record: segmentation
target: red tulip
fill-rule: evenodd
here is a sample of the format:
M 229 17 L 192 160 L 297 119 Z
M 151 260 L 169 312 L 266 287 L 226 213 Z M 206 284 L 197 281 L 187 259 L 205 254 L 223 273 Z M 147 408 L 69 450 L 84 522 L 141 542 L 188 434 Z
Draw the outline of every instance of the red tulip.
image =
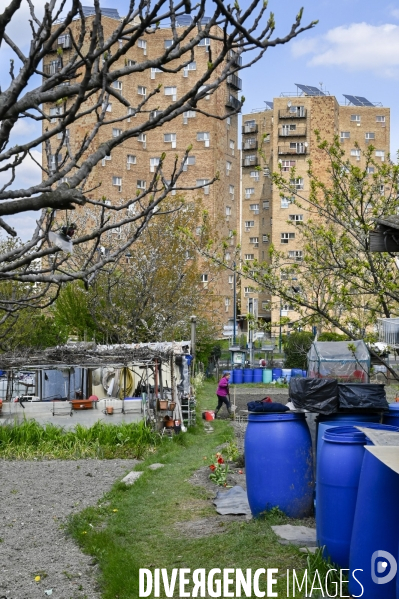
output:
M 219 457 L 217 461 L 218 461 L 219 464 L 223 464 L 224 463 L 224 459 L 221 457 Z
M 208 467 L 210 468 L 212 472 L 216 469 L 216 466 L 213 464 L 212 464 Z

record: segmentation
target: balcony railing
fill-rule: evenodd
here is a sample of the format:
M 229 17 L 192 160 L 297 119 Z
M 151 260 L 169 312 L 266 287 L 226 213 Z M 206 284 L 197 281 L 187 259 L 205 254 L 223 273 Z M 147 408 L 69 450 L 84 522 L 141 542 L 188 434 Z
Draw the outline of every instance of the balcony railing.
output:
M 286 144 L 278 147 L 278 154 L 281 155 L 299 155 L 297 154 L 306 155 L 308 152 L 308 147 L 301 143 L 296 143 L 298 144 Z
M 246 125 L 242 126 L 242 134 L 255 133 L 259 132 L 258 131 L 258 125 L 256 124 L 254 125 Z
M 71 37 L 68 33 L 64 35 L 58 37 L 58 38 L 51 48 L 51 52 L 55 52 L 59 49 L 57 48 L 62 48 L 65 50 L 70 49 L 72 48 L 72 44 Z
M 303 107 L 300 107 L 300 109 L 295 111 L 290 112 L 290 109 L 283 110 L 279 110 L 279 118 L 281 119 L 302 118 L 306 118 L 307 114 L 307 110 Z
M 243 145 L 243 150 L 257 150 L 258 146 L 258 141 L 252 142 L 251 143 L 246 141 Z
M 225 106 L 231 108 L 235 110 L 241 110 L 242 104 L 236 97 L 230 94 L 226 97 Z
M 259 161 L 257 158 L 253 161 L 250 161 L 244 158 L 242 161 L 242 166 L 245 167 L 254 167 L 259 166 Z
M 307 130 L 306 126 L 298 126 L 294 129 L 290 129 L 289 127 L 284 127 L 284 126 L 279 128 L 279 136 L 284 137 L 294 137 L 305 136 Z
M 242 57 L 238 55 L 235 51 L 231 50 L 230 50 L 228 54 L 228 58 L 229 60 L 233 60 L 233 64 L 240 67 L 242 66 Z
M 49 63 L 44 65 L 43 66 L 43 70 L 44 74 L 51 76 L 59 72 L 62 68 L 62 62 L 60 61 L 53 61 Z
M 227 82 L 229 86 L 237 90 L 241 90 L 242 88 L 242 81 L 240 78 L 233 74 L 229 74 L 227 78 Z

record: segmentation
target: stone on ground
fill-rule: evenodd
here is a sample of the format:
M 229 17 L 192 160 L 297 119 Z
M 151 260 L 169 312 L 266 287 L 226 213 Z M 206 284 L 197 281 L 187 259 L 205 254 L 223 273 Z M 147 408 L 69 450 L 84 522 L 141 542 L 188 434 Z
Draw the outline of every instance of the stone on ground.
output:
M 130 473 L 125 476 L 122 480 L 122 482 L 126 484 L 126 486 L 129 486 L 133 484 L 142 474 L 142 472 L 140 471 L 131 471 Z
M 316 530 L 305 526 L 296 526 L 287 524 L 285 525 L 279 525 L 270 527 L 279 538 L 280 536 L 279 543 L 284 545 L 291 544 L 302 546 L 315 547 L 317 546 L 316 535 Z
M 152 470 L 156 470 L 164 467 L 166 465 L 159 463 L 155 463 L 148 466 L 148 468 Z

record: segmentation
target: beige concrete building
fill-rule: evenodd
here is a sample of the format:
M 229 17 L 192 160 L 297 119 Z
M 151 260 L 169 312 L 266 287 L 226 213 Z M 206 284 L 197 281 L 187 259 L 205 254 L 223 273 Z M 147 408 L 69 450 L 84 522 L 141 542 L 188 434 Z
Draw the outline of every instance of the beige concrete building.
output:
M 322 139 L 332 142 L 335 136 L 339 136 L 347 157 L 364 168 L 362 153 L 370 142 L 376 148 L 375 159 L 383 161 L 389 153 L 390 141 L 390 109 L 374 105 L 364 98 L 346 96 L 346 105 L 341 105 L 335 97 L 317 89 L 306 86 L 298 86 L 297 94 L 285 94 L 267 103 L 264 109 L 256 110 L 242 116 L 242 215 L 240 231 L 243 260 L 268 260 L 268 252 L 271 242 L 279 251 L 286 250 L 289 258 L 301 260 L 303 255 L 300 241 L 291 223 L 307 220 L 307 211 L 291 203 L 289 198 L 280 198 L 280 190 L 272 187 L 270 173 L 281 170 L 289 175 L 293 166 L 296 170 L 296 179 L 292 182 L 306 199 L 309 189 L 309 181 L 307 176 L 308 160 L 312 160 L 313 169 L 316 175 L 327 182 L 327 160 L 324 152 L 319 151 L 315 130 L 319 131 Z M 295 321 L 295 312 L 287 305 L 280 305 L 278 300 L 256 292 L 249 280 L 243 280 L 241 286 L 242 313 L 246 314 L 249 298 L 255 299 L 259 317 L 269 322 L 278 323 L 281 315 Z M 259 149 L 264 155 L 264 160 L 259 156 Z
M 105 159 L 93 169 L 86 183 L 86 189 L 96 189 L 88 195 L 94 199 L 104 197 L 113 204 L 135 197 L 137 190 L 141 191 L 147 187 L 159 162 L 161 154 L 165 151 L 164 173 L 172 172 L 176 154 L 181 159 L 190 144 L 192 148 L 178 186 L 189 186 L 204 185 L 219 173 L 219 180 L 212 185 L 199 190 L 183 192 L 187 201 L 195 201 L 200 197 L 221 237 L 231 235 L 231 247 L 236 246 L 237 240 L 233 233 L 237 230 L 238 212 L 240 193 L 240 156 L 238 148 L 238 118 L 236 114 L 224 120 L 214 119 L 195 111 L 189 111 L 164 125 L 123 143 L 112 151 L 112 155 Z M 113 85 L 134 108 L 162 83 L 161 91 L 149 103 L 145 110 L 160 111 L 188 91 L 207 68 L 210 47 L 221 42 L 207 39 L 195 49 L 194 59 L 188 67 L 176 73 L 166 73 L 153 69 L 125 77 Z M 217 90 L 198 103 L 198 108 L 221 117 L 239 104 L 237 94 L 241 87 L 241 80 L 233 73 Z M 160 56 L 172 41 L 172 31 L 167 28 L 159 28 L 141 39 L 114 68 L 119 68 L 130 62 Z M 201 279 L 204 286 L 209 286 L 217 298 L 216 306 L 221 324 L 226 323 L 233 314 L 233 294 L 232 277 L 226 270 L 214 281 L 205 270 Z M 148 113 L 102 127 L 90 146 L 93 150 L 112 136 L 117 136 L 130 127 L 132 121 L 137 123 L 148 119 Z M 71 125 L 68 133 L 69 143 L 72 149 L 79 147 L 83 137 L 95 122 L 96 114 L 89 112 L 85 118 Z M 66 36 L 55 45 L 54 54 L 46 59 L 44 69 L 51 73 L 57 68 L 60 60 L 56 53 L 57 47 L 63 47 L 64 63 L 72 46 Z M 129 109 L 112 97 L 106 109 L 109 120 L 125 117 Z M 102 15 L 105 38 L 115 29 L 115 19 Z M 54 121 L 60 118 L 59 107 L 46 106 L 49 113 L 54 115 Z M 93 107 L 98 100 L 95 94 L 91 100 Z M 77 20 L 74 27 L 80 27 Z

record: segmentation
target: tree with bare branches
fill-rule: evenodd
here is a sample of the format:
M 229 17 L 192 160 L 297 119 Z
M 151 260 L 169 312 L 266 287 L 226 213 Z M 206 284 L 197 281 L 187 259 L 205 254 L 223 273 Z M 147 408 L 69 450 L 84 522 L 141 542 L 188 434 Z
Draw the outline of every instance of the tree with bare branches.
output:
M 0 16 L 0 51 L 11 55 L 9 77 L 0 94 L 0 228 L 16 241 L 4 243 L 0 252 L 0 284 L 13 282 L 19 292 L 0 293 L 0 306 L 4 319 L 25 305 L 43 307 L 52 302 L 63 284 L 80 278 L 87 287 L 100 270 L 119 259 L 140 237 L 155 214 L 162 214 L 162 201 L 174 190 L 184 193 L 193 189 L 179 184 L 190 148 L 165 170 L 163 154 L 148 185 L 131 199 L 110 205 L 102 195 L 101 184 L 92 177 L 93 169 L 122 144 L 156 129 L 189 111 L 195 111 L 215 118 L 224 119 L 239 112 L 243 101 L 233 97 L 231 106 L 220 114 L 206 112 L 203 100 L 216 92 L 225 81 L 240 69 L 248 68 L 262 57 L 269 47 L 285 44 L 316 23 L 301 26 L 302 8 L 287 35 L 274 38 L 275 24 L 273 13 L 267 13 L 267 3 L 255 0 L 244 10 L 236 3 L 229 7 L 219 0 L 207 4 L 202 0 L 192 7 L 190 0 L 126 2 L 126 14 L 108 28 L 97 0 L 89 16 L 79 0 L 48 0 L 40 18 L 35 0 L 10 0 Z M 134 105 L 126 100 L 117 82 L 138 81 L 141 74 L 156 70 L 167 73 L 182 73 L 193 60 L 195 48 L 206 39 L 211 41 L 206 69 L 196 73 L 187 91 L 161 110 L 157 106 L 158 86 Z M 142 51 L 140 60 L 129 60 L 131 49 L 139 47 L 163 26 L 170 29 L 171 44 L 150 58 Z M 27 53 L 22 50 L 10 33 L 26 2 L 29 8 L 31 37 Z M 59 220 L 59 211 L 76 209 L 87 208 L 96 212 L 96 225 L 77 232 L 73 219 L 63 222 Z M 18 228 L 10 225 L 6 217 L 19 215 L 22 223 L 25 213 L 37 210 L 36 228 L 28 241 L 19 241 Z M 40 182 L 20 188 L 15 183 L 28 159 L 36 161 L 43 175 Z M 104 237 L 111 231 L 129 225 L 129 236 L 106 253 L 101 251 Z M 40 130 L 23 143 L 14 143 L 14 132 L 21 123 L 33 127 L 39 125 Z M 82 133 L 78 146 L 69 144 L 69 128 L 81 124 Z M 111 101 L 124 109 L 124 116 L 112 118 L 107 109 Z M 44 153 L 42 165 L 37 158 L 37 151 Z M 191 17 L 181 26 L 188 12 Z

